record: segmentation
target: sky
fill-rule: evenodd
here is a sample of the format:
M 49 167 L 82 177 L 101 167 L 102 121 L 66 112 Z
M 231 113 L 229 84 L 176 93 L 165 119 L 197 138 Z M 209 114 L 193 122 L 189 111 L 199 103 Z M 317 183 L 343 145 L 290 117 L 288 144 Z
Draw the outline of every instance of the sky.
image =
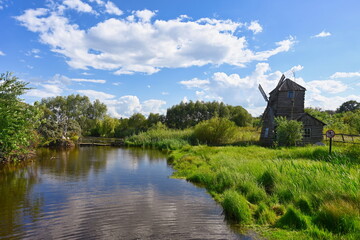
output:
M 165 114 L 167 108 L 184 101 L 221 101 L 227 104 L 244 106 L 253 116 L 258 116 L 264 111 L 266 104 L 258 89 L 260 83 L 267 94 L 276 86 L 282 74 L 306 88 L 305 106 L 334 110 L 344 102 L 350 100 L 360 101 L 360 2 L 356 0 L 296 0 L 292 1 L 278 0 L 224 0 L 220 1 L 186 0 L 135 0 L 131 1 L 105 0 L 0 0 L 0 73 L 11 72 L 20 79 L 28 83 L 31 88 L 22 98 L 30 104 L 43 98 L 76 94 L 87 95 L 92 101 L 98 99 L 107 105 L 109 114 L 114 117 L 127 117 L 139 112 L 146 115 L 151 112 Z

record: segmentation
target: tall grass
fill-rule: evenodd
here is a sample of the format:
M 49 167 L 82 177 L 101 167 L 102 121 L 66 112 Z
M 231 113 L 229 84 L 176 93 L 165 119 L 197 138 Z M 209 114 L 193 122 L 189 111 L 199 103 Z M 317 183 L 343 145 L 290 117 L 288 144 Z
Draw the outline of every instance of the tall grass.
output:
M 329 156 L 327 147 L 311 147 L 270 149 L 256 146 L 238 147 L 218 147 L 196 146 L 174 151 L 172 157 L 175 170 L 174 176 L 184 178 L 202 185 L 223 205 L 225 214 L 230 218 L 242 222 L 251 222 L 261 224 L 269 224 L 274 227 L 301 232 L 305 238 L 321 238 L 325 236 L 333 238 L 356 239 L 360 232 L 360 168 L 358 164 L 360 160 L 360 149 L 348 148 L 338 148 Z M 241 215 L 242 210 L 247 217 L 247 210 L 250 210 L 250 219 Z M 244 207 L 244 198 L 248 207 Z
M 189 129 L 181 130 L 175 130 L 163 128 L 158 128 L 156 129 L 151 129 L 146 132 L 142 132 L 137 135 L 134 135 L 125 139 L 125 144 L 128 146 L 136 146 L 156 148 L 162 150 L 167 149 L 171 150 L 178 149 L 186 145 L 189 145 L 193 140 L 192 133 L 193 135 L 193 130 Z

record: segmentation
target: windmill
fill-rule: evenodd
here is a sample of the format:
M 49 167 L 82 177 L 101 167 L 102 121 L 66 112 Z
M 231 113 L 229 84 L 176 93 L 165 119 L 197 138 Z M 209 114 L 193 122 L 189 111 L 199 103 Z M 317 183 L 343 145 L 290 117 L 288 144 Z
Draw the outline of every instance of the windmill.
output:
M 262 95 L 265 101 L 268 102 L 269 100 L 266 94 L 261 85 L 260 83 L 258 86 L 258 88 Z

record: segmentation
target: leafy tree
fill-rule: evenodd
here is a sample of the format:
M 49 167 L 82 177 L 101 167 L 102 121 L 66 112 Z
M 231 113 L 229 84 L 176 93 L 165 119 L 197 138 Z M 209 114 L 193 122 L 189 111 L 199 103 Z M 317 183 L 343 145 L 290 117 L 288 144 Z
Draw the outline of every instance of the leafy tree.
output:
M 19 96 L 25 93 L 29 88 L 26 87 L 28 83 L 21 81 L 10 73 L 0 74 L 0 150 L 0 158 L 4 158 L 10 160 L 14 160 L 20 157 L 27 152 L 35 136 L 34 128 L 36 127 L 40 113 L 36 107 L 28 105 L 21 100 Z
M 164 123 L 165 121 L 165 116 L 161 115 L 157 113 L 156 114 L 154 113 L 150 113 L 147 119 L 147 128 L 151 128 L 153 126 L 157 125 L 157 123 Z
M 350 111 L 354 111 L 360 109 L 360 103 L 356 101 L 352 100 L 345 102 L 338 108 L 336 112 L 339 113 L 347 112 Z
M 44 113 L 41 123 L 38 129 L 39 133 L 44 137 L 47 143 L 59 144 L 62 139 L 67 139 L 75 136 L 88 135 L 93 132 L 100 131 L 100 129 L 91 129 L 98 126 L 99 121 L 103 119 L 106 113 L 106 105 L 101 103 L 97 100 L 92 104 L 87 96 L 75 95 L 70 95 L 68 96 L 60 96 L 49 98 L 45 98 L 36 104 L 42 108 Z
M 195 127 L 194 134 L 195 138 L 201 143 L 212 145 L 217 145 L 229 143 L 232 141 L 236 134 L 236 127 L 235 123 L 225 118 L 214 117 L 212 119 L 204 121 L 200 123 Z
M 119 121 L 118 120 L 107 115 L 106 115 L 102 121 L 100 133 L 101 136 L 106 137 L 114 137 L 115 133 L 115 128 L 116 130 L 117 125 L 119 125 Z
M 167 109 L 166 119 L 166 123 L 169 128 L 183 129 L 194 126 L 199 123 L 205 120 L 208 120 L 214 117 L 226 118 L 231 120 L 235 122 L 238 126 L 244 126 L 251 125 L 252 118 L 250 114 L 243 108 L 239 106 L 235 107 L 214 101 L 212 102 L 203 102 L 199 101 L 193 102 L 191 101 L 188 103 L 181 102 L 180 104 L 172 106 L 171 108 Z
M 301 141 L 303 136 L 302 135 L 303 126 L 302 122 L 297 121 L 293 120 L 288 120 L 284 117 L 277 117 L 276 119 L 275 117 L 276 127 L 276 137 L 277 143 L 281 146 L 296 146 L 297 142 Z

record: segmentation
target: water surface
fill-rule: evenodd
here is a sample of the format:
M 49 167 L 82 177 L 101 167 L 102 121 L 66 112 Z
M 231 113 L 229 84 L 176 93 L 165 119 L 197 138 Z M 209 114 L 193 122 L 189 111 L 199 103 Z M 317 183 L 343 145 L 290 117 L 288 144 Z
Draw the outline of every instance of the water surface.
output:
M 7 239 L 248 239 L 243 236 L 233 232 L 224 220 L 221 207 L 216 204 L 204 189 L 195 186 L 183 180 L 169 178 L 173 170 L 167 164 L 165 156 L 158 151 L 104 147 L 82 147 L 77 149 L 57 151 L 46 149 L 39 150 L 36 161 L 20 166 L 8 165 L 0 168 L 0 239 Z

